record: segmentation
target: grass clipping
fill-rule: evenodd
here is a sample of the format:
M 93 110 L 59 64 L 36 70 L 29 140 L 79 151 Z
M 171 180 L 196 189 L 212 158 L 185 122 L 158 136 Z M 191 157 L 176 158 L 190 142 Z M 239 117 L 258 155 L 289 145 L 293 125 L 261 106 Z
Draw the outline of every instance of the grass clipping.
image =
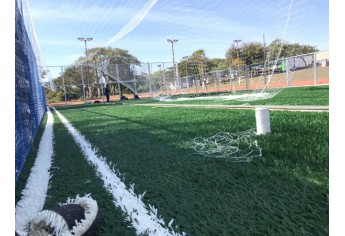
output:
M 212 136 L 207 138 L 201 137 L 197 137 L 187 144 L 189 147 L 194 149 L 195 152 L 205 157 L 221 158 L 225 158 L 233 162 L 249 162 L 255 157 L 262 157 L 262 151 L 257 142 L 255 129 L 250 129 L 250 130 L 238 133 L 220 132 Z

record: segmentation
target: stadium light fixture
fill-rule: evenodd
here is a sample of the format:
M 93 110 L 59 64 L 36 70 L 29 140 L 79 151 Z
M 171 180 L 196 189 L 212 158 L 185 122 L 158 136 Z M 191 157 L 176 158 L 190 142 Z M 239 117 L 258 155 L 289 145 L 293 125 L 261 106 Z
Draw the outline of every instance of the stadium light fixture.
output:
M 79 42 L 80 41 L 84 41 L 85 47 L 85 54 L 87 57 L 87 43 L 88 41 L 92 41 L 93 39 L 94 38 L 86 37 L 87 38 L 82 37 L 78 37 Z

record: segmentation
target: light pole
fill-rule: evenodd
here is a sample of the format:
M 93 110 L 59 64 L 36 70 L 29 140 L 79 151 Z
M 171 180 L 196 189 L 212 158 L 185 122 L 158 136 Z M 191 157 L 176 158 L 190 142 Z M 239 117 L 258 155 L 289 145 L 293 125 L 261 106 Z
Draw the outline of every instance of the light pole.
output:
M 266 68 L 267 56 L 267 52 L 265 40 L 265 34 L 263 34 L 263 40 L 264 56 L 264 85 L 266 86 L 267 81 Z
M 206 93 L 207 91 L 207 86 L 205 86 L 206 82 L 204 74 L 204 65 L 203 63 L 205 59 L 206 58 L 202 57 L 200 59 L 199 57 L 200 64 L 201 62 L 200 73 L 200 78 L 202 82 L 202 88 L 206 88 Z
M 236 43 L 237 59 L 237 70 L 238 68 L 237 72 L 239 81 L 239 85 L 240 85 L 240 81 L 239 66 L 239 52 L 238 43 L 242 42 L 242 40 L 233 40 L 234 43 Z
M 88 58 L 87 43 L 88 41 L 92 41 L 93 39 L 94 38 L 86 37 L 87 38 L 81 37 L 76 38 L 80 41 L 84 41 L 85 47 L 85 53 L 87 66 L 86 77 L 87 84 L 88 94 L 89 96 L 89 85 L 88 70 L 89 72 L 88 64 L 88 60 L 87 56 Z
M 173 62 L 174 72 L 174 76 L 177 81 L 178 90 L 179 89 L 180 89 L 178 78 L 176 71 L 176 68 L 174 54 L 174 43 L 178 42 L 178 40 L 176 39 L 167 39 L 167 42 L 171 43 L 172 47 Z

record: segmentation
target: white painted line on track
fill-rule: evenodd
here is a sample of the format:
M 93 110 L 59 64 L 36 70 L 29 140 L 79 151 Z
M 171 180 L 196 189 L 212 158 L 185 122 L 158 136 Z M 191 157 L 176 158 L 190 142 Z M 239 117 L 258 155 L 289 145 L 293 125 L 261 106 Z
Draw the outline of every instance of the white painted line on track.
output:
M 157 209 L 150 205 L 149 206 L 149 211 L 142 201 L 143 194 L 138 196 L 134 193 L 133 185 L 129 189 L 126 186 L 116 174 L 116 171 L 111 169 L 106 162 L 106 158 L 98 155 L 95 147 L 93 148 L 89 141 L 87 141 L 83 135 L 69 123 L 69 121 L 58 111 L 53 107 L 54 110 L 75 141 L 80 147 L 87 161 L 94 165 L 97 172 L 103 181 L 104 186 L 112 195 L 116 206 L 121 208 L 121 210 L 127 214 L 126 220 L 129 221 L 136 230 L 137 235 L 164 236 L 174 236 L 187 235 L 183 231 L 182 235 L 173 231 L 172 225 L 173 221 L 172 219 L 167 226 L 163 219 L 157 216 Z

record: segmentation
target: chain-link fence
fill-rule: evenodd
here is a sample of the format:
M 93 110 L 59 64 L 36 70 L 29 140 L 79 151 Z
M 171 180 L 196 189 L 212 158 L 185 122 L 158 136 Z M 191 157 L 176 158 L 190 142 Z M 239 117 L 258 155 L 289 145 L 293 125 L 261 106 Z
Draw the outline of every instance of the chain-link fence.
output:
M 172 95 L 194 93 L 227 92 L 233 92 L 247 90 L 257 90 L 277 88 L 283 88 L 293 86 L 320 85 L 329 83 L 329 62 L 328 51 L 324 52 L 318 52 L 281 59 L 260 64 L 247 66 L 229 67 L 225 69 L 206 70 L 200 62 L 184 67 L 174 66 L 173 63 L 167 62 L 131 64 L 91 64 L 75 65 L 68 67 L 61 67 L 62 80 L 58 86 L 65 102 L 77 99 L 81 100 L 100 99 L 104 99 L 103 92 L 106 84 L 110 85 L 111 93 L 111 100 L 116 100 L 130 98 L 134 98 L 134 94 L 140 97 L 156 97 L 160 95 Z M 67 79 L 62 77 L 73 74 L 72 81 L 70 75 Z M 183 73 L 183 77 L 178 75 Z
M 223 70 L 216 70 L 200 74 L 187 76 L 178 78 L 180 89 L 177 93 L 200 93 L 219 92 L 247 90 L 258 90 L 274 88 L 282 88 L 294 86 L 329 84 L 329 63 L 328 52 L 322 52 L 320 53 L 314 53 L 281 59 L 263 64 L 252 65 L 248 66 L 240 66 L 236 68 L 230 68 Z
M 38 75 L 38 69 L 35 56 L 23 21 L 23 17 L 16 1 L 15 18 L 15 176 L 17 181 L 24 163 L 27 155 L 30 149 L 37 130 L 41 122 L 46 110 L 46 104 L 44 90 Z

